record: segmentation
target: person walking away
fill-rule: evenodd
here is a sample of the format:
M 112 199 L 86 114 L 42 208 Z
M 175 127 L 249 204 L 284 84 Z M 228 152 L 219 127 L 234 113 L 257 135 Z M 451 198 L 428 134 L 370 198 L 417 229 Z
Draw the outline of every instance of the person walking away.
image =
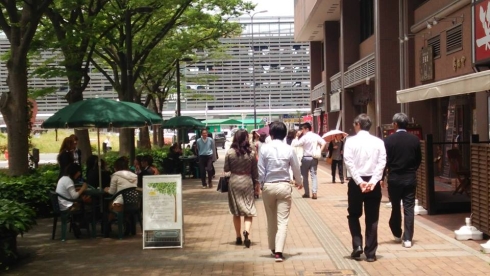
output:
M 363 113 L 357 116 L 354 120 L 354 127 L 356 135 L 346 140 L 344 148 L 344 162 L 351 175 L 348 185 L 348 222 L 352 240 L 353 251 L 350 258 L 359 259 L 362 253 L 364 252 L 366 256 L 366 261 L 371 262 L 376 261 L 376 252 L 378 243 L 377 238 L 377 230 L 378 226 L 380 202 L 382 197 L 380 184 L 379 183 L 382 178 L 384 168 L 386 164 L 386 153 L 383 141 L 368 132 L 371 126 L 371 120 L 368 115 Z M 360 224 L 359 219 L 363 212 L 363 206 L 364 204 L 365 222 L 365 246 L 363 251 L 362 243 L 363 244 Z
M 344 182 L 343 169 L 343 149 L 344 143 L 343 138 L 341 134 L 339 134 L 335 136 L 335 138 L 329 144 L 328 150 L 329 152 L 329 158 L 332 158 L 331 168 L 332 178 L 332 183 L 336 183 L 335 179 L 336 175 L 336 168 L 338 168 L 338 172 L 341 184 L 345 183 Z
M 395 242 L 401 242 L 404 247 L 411 248 L 414 232 L 414 212 L 416 185 L 417 185 L 416 176 L 416 172 L 421 162 L 421 150 L 419 138 L 413 134 L 407 133 L 406 129 L 409 119 L 407 115 L 403 113 L 396 113 L 393 117 L 393 126 L 396 132 L 385 138 L 384 142 L 387 156 L 386 169 L 388 173 L 388 192 L 390 200 L 392 204 L 392 210 L 389 225 L 394 237 Z M 404 230 L 402 236 L 400 200 L 403 200 L 404 220 Z M 382 187 L 385 183 L 381 182 Z
M 201 137 L 196 142 L 197 146 L 199 163 L 199 167 L 200 171 L 199 172 L 201 179 L 203 189 L 207 188 L 207 184 L 208 184 L 210 189 L 212 186 L 212 177 L 213 163 L 216 159 L 215 144 L 213 139 L 208 136 L 208 132 L 205 128 L 201 132 Z M 206 184 L 206 171 L 208 175 L 208 183 Z
M 282 262 L 284 258 L 283 253 L 287 232 L 288 223 L 292 200 L 291 199 L 292 188 L 289 170 L 291 167 L 296 183 L 296 187 L 300 190 L 303 186 L 299 164 L 292 147 L 283 142 L 287 131 L 286 125 L 282 122 L 275 121 L 271 123 L 270 127 L 271 143 L 265 144 L 261 147 L 261 151 L 259 155 L 258 168 L 259 182 L 262 188 L 263 198 L 267 221 L 268 245 L 275 257 L 275 262 Z
M 233 142 L 230 148 L 226 153 L 225 157 L 224 172 L 226 173 L 230 172 L 228 196 L 228 200 L 230 212 L 233 216 L 233 223 L 236 234 L 236 245 L 242 245 L 241 230 L 241 217 L 244 217 L 244 229 L 243 233 L 245 246 L 249 248 L 251 244 L 249 236 L 253 217 L 257 215 L 255 204 L 254 193 L 259 191 L 260 186 L 258 180 L 256 153 L 251 147 L 248 138 L 247 130 L 241 129 L 235 132 Z
M 73 154 L 74 147 L 73 143 L 73 139 L 70 137 L 66 137 L 63 141 L 58 154 L 57 159 L 59 165 L 60 171 L 59 170 L 58 180 L 63 176 L 65 175 L 65 171 L 66 169 L 70 164 L 74 163 Z
M 299 147 L 303 147 L 303 156 L 301 160 L 301 173 L 303 178 L 303 182 L 305 190 L 303 198 L 310 198 L 310 190 L 308 178 L 308 174 L 312 175 L 311 176 L 312 188 L 312 199 L 317 199 L 317 193 L 318 187 L 317 182 L 317 173 L 318 159 L 313 158 L 314 153 L 318 145 L 322 146 L 321 147 L 321 151 L 323 151 L 327 143 L 317 134 L 311 131 L 312 128 L 310 123 L 304 123 L 301 127 L 302 131 L 298 131 L 297 136 L 303 134 L 302 137 L 297 140 L 293 140 L 292 146 Z

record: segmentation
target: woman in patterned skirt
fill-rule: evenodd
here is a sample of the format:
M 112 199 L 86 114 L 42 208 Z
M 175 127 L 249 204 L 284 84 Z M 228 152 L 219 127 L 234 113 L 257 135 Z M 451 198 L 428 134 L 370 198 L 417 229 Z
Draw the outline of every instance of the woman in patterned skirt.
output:
M 236 233 L 236 245 L 242 245 L 241 228 L 241 217 L 244 216 L 244 229 L 243 233 L 245 246 L 249 248 L 251 244 L 249 237 L 252 220 L 252 217 L 256 216 L 255 199 L 254 195 L 259 192 L 257 165 L 256 153 L 251 147 L 249 141 L 247 131 L 241 129 L 236 132 L 234 136 L 233 142 L 225 157 L 225 161 L 224 170 L 226 173 L 230 172 L 229 187 L 228 196 L 230 213 L 233 215 L 233 222 Z

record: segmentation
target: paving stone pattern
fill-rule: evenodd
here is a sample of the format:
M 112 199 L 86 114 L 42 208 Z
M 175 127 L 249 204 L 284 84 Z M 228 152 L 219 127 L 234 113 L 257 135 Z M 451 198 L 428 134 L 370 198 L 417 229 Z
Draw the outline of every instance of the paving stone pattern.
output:
M 258 215 L 253 221 L 251 235 L 252 247 L 235 246 L 235 235 L 227 204 L 227 195 L 208 189 L 201 189 L 200 180 L 184 179 L 184 218 L 185 244 L 183 249 L 159 249 L 143 250 L 140 231 L 136 236 L 118 240 L 115 233 L 109 238 L 89 239 L 86 234 L 77 241 L 70 232 L 66 242 L 59 241 L 59 228 L 57 240 L 51 241 L 52 219 L 41 219 L 33 230 L 18 239 L 23 261 L 7 270 L 4 275 L 258 275 L 449 275 L 490 275 L 490 258 L 478 251 L 479 242 L 458 242 L 451 234 L 454 229 L 444 228 L 444 222 L 453 222 L 454 216 L 437 217 L 435 222 L 428 216 L 416 218 L 414 246 L 408 249 L 394 243 L 388 225 L 391 209 L 381 206 L 379 233 L 378 262 L 370 263 L 350 260 L 351 239 L 347 223 L 347 185 L 330 183 L 330 171 L 325 162 L 320 162 L 318 200 L 300 198 L 303 191 L 294 191 L 293 204 L 284 254 L 286 259 L 281 263 L 275 263 L 267 244 L 266 219 L 262 199 L 256 201 Z M 222 171 L 223 157 L 215 163 L 218 174 Z M 383 202 L 387 203 L 387 197 L 383 197 Z M 461 219 L 460 227 L 465 222 Z

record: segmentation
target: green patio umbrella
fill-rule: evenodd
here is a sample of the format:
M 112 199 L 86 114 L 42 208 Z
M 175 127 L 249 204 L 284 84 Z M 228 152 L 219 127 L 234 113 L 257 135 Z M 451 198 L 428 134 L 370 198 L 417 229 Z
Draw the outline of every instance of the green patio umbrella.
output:
M 50 128 L 54 129 L 61 128 L 97 128 L 97 141 L 98 155 L 100 156 L 100 136 L 99 132 L 100 128 L 135 128 L 144 127 L 150 125 L 161 125 L 163 121 L 160 116 L 139 104 L 135 103 L 99 98 L 94 98 L 77 102 L 69 105 L 61 109 L 42 123 L 42 128 Z M 99 183 L 101 183 L 100 157 L 98 165 L 99 169 Z
M 165 121 L 162 126 L 162 128 L 171 129 L 180 129 L 184 128 L 189 129 L 200 129 L 205 128 L 205 124 L 198 120 L 192 117 L 188 116 L 177 116 Z
M 188 116 L 177 116 L 167 120 L 163 123 L 162 128 L 171 129 L 177 129 L 181 130 L 179 136 L 183 136 L 179 139 L 184 145 L 185 141 L 184 136 L 185 135 L 183 130 L 186 129 L 202 129 L 206 127 L 206 125 L 200 121 L 192 117 Z M 184 152 L 184 157 L 185 155 L 185 150 Z
M 134 128 L 143 127 L 149 125 L 159 125 L 163 123 L 161 117 L 155 113 L 139 104 L 135 103 L 99 98 L 94 98 L 77 102 L 69 105 L 61 109 L 42 123 L 42 127 L 46 128 Z

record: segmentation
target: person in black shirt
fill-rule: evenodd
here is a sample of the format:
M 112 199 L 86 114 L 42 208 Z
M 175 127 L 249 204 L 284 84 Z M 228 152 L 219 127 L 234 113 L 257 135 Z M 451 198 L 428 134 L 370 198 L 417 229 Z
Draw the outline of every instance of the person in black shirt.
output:
M 389 223 L 395 242 L 403 242 L 402 245 L 407 248 L 411 248 L 414 228 L 414 211 L 416 184 L 416 172 L 421 162 L 421 150 L 419 138 L 412 134 L 406 132 L 406 128 L 408 124 L 408 116 L 403 113 L 398 113 L 393 116 L 393 125 L 396 132 L 384 139 L 387 156 L 386 168 L 388 175 L 388 191 L 392 207 L 392 211 Z M 404 229 L 402 237 L 400 200 L 403 200 L 404 218 Z
M 138 172 L 138 179 L 137 186 L 141 188 L 142 187 L 143 177 L 143 176 L 148 175 L 154 175 L 156 174 L 154 169 L 152 167 L 152 159 L 150 156 L 144 155 L 146 156 L 142 156 L 141 161 L 141 170 L 139 174 Z
M 94 166 L 89 172 L 88 170 L 87 179 L 87 184 L 88 184 L 95 188 L 99 188 L 100 187 L 99 176 L 98 161 L 98 157 L 95 155 L 96 156 L 95 160 L 95 164 L 92 165 Z M 107 170 L 107 166 L 105 161 L 106 160 L 102 159 L 100 160 L 101 164 L 101 176 L 102 188 L 105 188 L 110 186 L 111 176 L 111 172 Z

